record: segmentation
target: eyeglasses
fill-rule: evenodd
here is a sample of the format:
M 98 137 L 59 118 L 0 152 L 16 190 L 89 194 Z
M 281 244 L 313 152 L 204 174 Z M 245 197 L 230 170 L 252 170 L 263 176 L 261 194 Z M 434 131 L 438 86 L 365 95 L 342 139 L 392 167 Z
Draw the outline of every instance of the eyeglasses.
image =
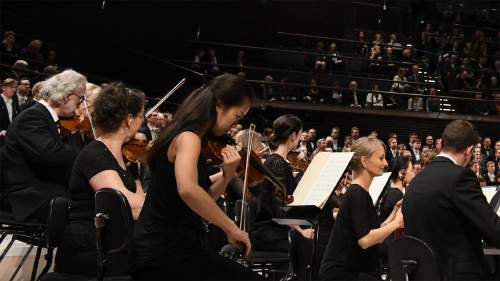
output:
M 73 96 L 72 95 L 77 97 L 79 101 L 79 103 L 83 102 L 85 98 L 84 96 L 80 96 L 77 94 L 73 92 L 71 92 L 69 96 Z

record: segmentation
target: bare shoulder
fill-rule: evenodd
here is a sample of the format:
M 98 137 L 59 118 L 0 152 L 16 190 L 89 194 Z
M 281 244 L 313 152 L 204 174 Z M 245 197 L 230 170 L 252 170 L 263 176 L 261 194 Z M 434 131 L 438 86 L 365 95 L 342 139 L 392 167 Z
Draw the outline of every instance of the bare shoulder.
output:
M 180 148 L 180 147 L 197 145 L 195 146 L 200 147 L 201 143 L 201 140 L 199 136 L 193 132 L 189 131 L 184 131 L 186 132 L 183 132 L 177 136 L 174 142 L 176 147 Z
M 199 136 L 193 132 L 185 131 L 178 135 L 174 140 L 167 153 L 168 160 L 172 162 L 175 161 L 176 155 L 187 151 L 195 154 L 199 154 L 201 150 L 201 140 Z

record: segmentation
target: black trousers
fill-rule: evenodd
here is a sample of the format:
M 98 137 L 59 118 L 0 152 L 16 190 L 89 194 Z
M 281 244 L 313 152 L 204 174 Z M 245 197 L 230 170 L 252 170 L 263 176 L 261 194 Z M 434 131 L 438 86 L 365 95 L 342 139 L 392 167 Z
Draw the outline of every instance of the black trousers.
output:
M 181 250 L 170 252 L 154 259 L 146 264 L 139 265 L 132 274 L 135 280 L 259 280 L 263 279 L 259 275 L 247 268 L 235 262 L 214 253 L 204 250 L 197 252 L 190 251 L 186 252 Z

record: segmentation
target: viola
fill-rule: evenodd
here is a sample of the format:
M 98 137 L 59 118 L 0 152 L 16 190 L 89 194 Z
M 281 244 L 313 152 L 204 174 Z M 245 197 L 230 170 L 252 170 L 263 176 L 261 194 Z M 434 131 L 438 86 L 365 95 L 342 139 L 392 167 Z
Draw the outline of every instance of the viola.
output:
M 285 191 L 283 202 L 290 203 L 293 201 L 293 197 L 286 195 L 286 187 L 282 184 L 268 168 L 262 164 L 261 158 L 254 152 L 250 150 L 250 164 L 248 168 L 248 184 L 251 186 L 261 182 L 265 179 L 268 179 L 269 181 L 280 189 Z M 202 148 L 203 153 L 211 165 L 220 165 L 224 162 L 220 151 L 227 145 L 236 145 L 235 141 L 228 134 L 218 137 L 211 137 Z M 243 148 L 239 150 L 241 160 L 237 169 L 238 176 L 244 176 L 246 168 L 245 161 L 247 157 L 247 148 Z
M 124 144 L 122 148 L 122 152 L 124 156 L 129 162 L 138 163 L 143 163 L 145 162 L 145 158 L 149 148 L 147 142 L 143 140 L 133 139 L 132 140 Z
M 74 115 L 73 117 L 67 118 L 61 118 L 59 121 L 59 125 L 67 131 L 72 132 L 79 132 L 85 135 L 90 136 L 92 135 L 92 128 L 90 120 L 87 116 L 84 115 L 82 120 L 79 115 Z
M 290 151 L 287 155 L 287 160 L 289 161 L 293 171 L 296 172 L 305 172 L 309 164 L 307 160 L 304 158 L 299 157 L 300 153 L 296 151 Z

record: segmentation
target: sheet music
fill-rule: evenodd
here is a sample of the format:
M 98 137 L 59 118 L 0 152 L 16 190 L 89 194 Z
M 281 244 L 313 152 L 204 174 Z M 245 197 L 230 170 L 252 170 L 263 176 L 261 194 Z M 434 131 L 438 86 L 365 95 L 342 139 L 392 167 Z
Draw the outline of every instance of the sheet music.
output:
M 485 186 L 481 188 L 482 191 L 484 196 L 486 197 L 488 203 L 490 203 L 494 195 L 496 194 L 497 190 L 496 186 Z
M 294 202 L 290 204 L 291 206 L 302 205 L 314 205 L 321 208 L 328 199 L 333 190 L 342 176 L 353 155 L 353 152 L 338 152 L 334 153 L 328 152 L 319 152 L 313 159 L 298 185 L 294 193 Z
M 374 178 L 369 188 L 369 193 L 374 205 L 375 205 L 379 197 L 382 192 L 384 187 L 387 183 L 391 174 L 391 172 L 387 172 L 382 175 Z

